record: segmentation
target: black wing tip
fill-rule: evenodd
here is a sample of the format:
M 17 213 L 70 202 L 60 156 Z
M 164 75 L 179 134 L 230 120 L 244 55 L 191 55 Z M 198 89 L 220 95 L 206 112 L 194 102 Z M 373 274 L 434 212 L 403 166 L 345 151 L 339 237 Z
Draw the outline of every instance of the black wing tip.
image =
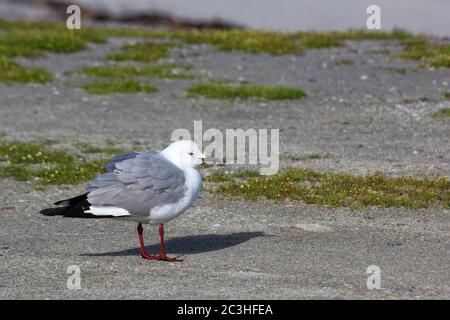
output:
M 61 216 L 65 218 L 84 218 L 82 219 L 91 218 L 96 218 L 94 219 L 103 218 L 114 218 L 114 216 L 97 216 L 93 214 L 89 213 L 86 213 L 83 208 L 79 207 L 61 207 L 59 208 L 48 208 L 40 210 L 39 213 L 45 216 Z
M 66 208 L 64 207 L 62 208 L 48 208 L 40 210 L 39 213 L 46 216 L 50 216 L 63 215 Z
M 97 216 L 93 214 L 85 212 L 90 205 L 87 199 L 87 193 L 68 199 L 62 200 L 55 203 L 55 205 L 64 205 L 56 208 L 48 208 L 40 210 L 39 213 L 46 216 L 62 216 L 66 218 L 114 218 L 114 216 Z
M 60 200 L 54 203 L 56 205 L 62 205 L 62 207 L 54 208 L 48 208 L 40 210 L 39 213 L 46 216 L 59 216 L 70 217 L 85 218 L 90 215 L 84 213 L 84 208 L 90 205 L 87 201 L 87 193 L 85 193 L 69 199 Z
M 61 200 L 54 203 L 54 205 L 62 205 L 66 207 L 72 206 L 80 203 L 81 202 L 85 202 L 83 201 L 87 200 L 87 193 L 88 195 L 87 191 L 86 193 L 76 196 L 72 198 Z

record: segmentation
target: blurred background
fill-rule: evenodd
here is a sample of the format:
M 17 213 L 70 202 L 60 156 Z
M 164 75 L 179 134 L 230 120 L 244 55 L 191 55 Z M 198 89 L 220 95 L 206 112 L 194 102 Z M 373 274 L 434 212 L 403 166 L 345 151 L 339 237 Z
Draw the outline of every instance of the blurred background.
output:
M 112 21 L 151 24 L 165 24 L 175 26 L 189 26 L 222 28 L 233 27 L 244 27 L 280 30 L 285 31 L 314 30 L 320 31 L 337 30 L 345 30 L 349 28 L 365 28 L 367 15 L 366 8 L 372 4 L 379 5 L 381 9 L 382 29 L 387 30 L 398 27 L 414 32 L 449 37 L 450 33 L 450 0 L 347 0 L 343 1 L 329 0 L 191 0 L 90 0 L 0 0 L 0 17 L 12 19 L 60 19 L 66 16 L 65 9 L 69 4 L 78 4 L 82 9 L 83 19 L 94 21 Z

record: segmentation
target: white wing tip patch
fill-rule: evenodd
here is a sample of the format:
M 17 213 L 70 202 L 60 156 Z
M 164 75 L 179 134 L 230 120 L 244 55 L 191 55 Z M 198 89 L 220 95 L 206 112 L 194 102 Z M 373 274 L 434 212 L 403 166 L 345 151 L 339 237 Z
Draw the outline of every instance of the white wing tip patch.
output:
M 130 212 L 125 209 L 117 207 L 111 206 L 90 206 L 89 209 L 84 211 L 85 213 L 89 213 L 98 216 L 111 216 L 115 217 L 130 216 Z

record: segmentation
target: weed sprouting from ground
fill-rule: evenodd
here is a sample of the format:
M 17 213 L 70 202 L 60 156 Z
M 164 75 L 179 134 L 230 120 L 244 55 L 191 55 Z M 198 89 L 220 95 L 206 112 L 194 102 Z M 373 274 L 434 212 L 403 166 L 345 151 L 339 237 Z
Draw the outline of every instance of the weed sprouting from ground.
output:
M 105 154 L 112 155 L 119 154 L 127 152 L 126 150 L 119 148 L 111 146 L 112 147 L 97 147 L 85 142 L 79 142 L 74 145 L 78 148 L 79 148 L 82 153 L 89 154 L 95 153 L 100 154 Z
M 423 38 L 419 38 L 414 40 L 405 42 L 404 51 L 398 54 L 397 56 L 404 59 L 417 60 L 422 61 L 422 65 L 426 67 L 437 67 L 450 68 L 450 45 L 446 44 L 442 44 L 430 43 L 429 39 Z
M 127 45 L 122 48 L 122 52 L 114 53 L 107 56 L 107 59 L 111 60 L 120 61 L 124 61 L 129 60 L 145 62 L 153 62 L 168 56 L 170 48 L 176 45 L 172 43 L 159 42 L 157 43 L 140 43 L 132 45 Z
M 90 76 L 110 78 L 131 78 L 140 76 L 145 77 L 171 78 L 172 79 L 189 79 L 193 76 L 184 72 L 190 68 L 182 65 L 175 65 L 171 64 L 167 65 L 163 65 L 155 64 L 157 65 L 135 66 L 127 66 L 111 65 L 95 67 L 86 67 L 82 69 L 82 72 Z
M 245 85 L 237 86 L 214 84 L 199 84 L 192 86 L 188 89 L 188 93 L 192 95 L 202 95 L 209 98 L 222 99 L 233 99 L 238 98 L 242 99 L 257 98 L 261 98 L 269 100 L 300 99 L 305 95 L 304 91 L 298 88 L 294 88 L 281 86 L 267 87 L 269 86 L 255 86 Z
M 48 82 L 52 80 L 52 76 L 46 71 L 42 69 L 38 68 L 25 68 L 10 60 L 0 57 L 0 82 L 7 83 L 26 83 L 30 82 L 35 83 L 44 83 Z
M 101 42 L 106 39 L 98 33 L 95 29 L 87 28 L 80 30 L 69 31 L 62 23 L 46 22 L 7 21 L 0 19 L 0 28 L 4 33 L 0 35 L 0 81 L 5 83 L 46 82 L 51 81 L 51 75 L 47 72 L 41 69 L 30 69 L 22 67 L 9 59 L 16 57 L 35 57 L 40 56 L 47 52 L 64 53 L 77 51 L 85 49 L 87 42 Z
M 433 113 L 432 112 L 432 117 L 437 118 L 446 118 L 450 117 L 450 108 L 445 108 Z
M 20 181 L 28 181 L 37 187 L 42 187 L 47 185 L 62 184 L 74 184 L 89 180 L 96 176 L 99 173 L 103 171 L 102 164 L 104 161 L 98 160 L 94 161 L 90 161 L 76 155 L 70 154 L 61 150 L 56 150 L 45 144 L 34 142 L 28 142 L 8 141 L 0 140 L 0 178 L 13 178 Z
M 286 154 L 282 156 L 282 158 L 293 161 L 298 161 L 315 160 L 319 160 L 326 159 L 330 158 L 330 155 L 326 153 L 323 154 L 319 153 L 313 153 L 309 154 L 301 155 L 290 154 Z
M 67 53 L 84 50 L 88 43 L 100 43 L 111 37 L 132 37 L 136 38 L 166 40 L 170 42 L 141 42 L 134 45 L 125 45 L 121 52 L 113 53 L 106 57 L 111 60 L 118 61 L 130 60 L 144 62 L 153 62 L 159 59 L 168 57 L 171 48 L 185 44 L 208 44 L 214 46 L 217 50 L 228 51 L 237 50 L 249 53 L 264 53 L 273 55 L 300 54 L 306 49 L 317 49 L 343 46 L 347 40 L 396 40 L 404 44 L 405 50 L 397 56 L 407 59 L 421 60 L 423 66 L 440 67 L 450 67 L 450 45 L 434 43 L 432 38 L 414 35 L 402 30 L 397 29 L 387 32 L 352 30 L 340 32 L 306 32 L 288 33 L 257 30 L 236 29 L 230 30 L 200 30 L 194 29 L 172 30 L 154 30 L 145 28 L 109 27 L 85 27 L 80 30 L 68 30 L 63 22 L 57 22 L 9 21 L 0 19 L 0 28 L 3 32 L 0 36 L 0 54 L 2 73 L 0 81 L 8 83 L 17 82 L 46 82 L 51 81 L 51 75 L 44 70 L 23 68 L 9 59 L 16 57 L 38 57 L 48 52 Z M 144 77 L 152 73 L 156 76 L 166 78 L 190 78 L 186 73 L 174 73 L 166 69 L 158 70 L 154 66 L 142 72 Z M 117 76 L 123 77 L 126 72 L 135 72 L 127 68 L 116 72 Z M 337 64 L 351 64 L 350 61 L 341 61 Z
M 277 200 L 289 199 L 302 201 L 308 204 L 323 205 L 334 207 L 348 207 L 355 209 L 368 206 L 389 207 L 404 207 L 414 209 L 437 206 L 450 207 L 450 180 L 446 177 L 435 179 L 420 179 L 409 177 L 392 178 L 378 172 L 372 175 L 362 176 L 357 176 L 341 173 L 322 173 L 307 169 L 291 168 L 273 176 L 259 176 L 258 172 L 252 171 L 244 171 L 232 174 L 216 173 L 207 177 L 207 181 L 219 183 L 215 191 L 220 194 L 233 197 L 240 197 L 250 200 L 255 200 L 262 198 Z
M 136 81 L 127 79 L 114 79 L 116 80 L 104 81 L 94 81 L 83 85 L 82 88 L 86 90 L 86 92 L 93 94 L 100 94 L 123 93 L 136 93 L 140 92 L 147 93 L 153 93 L 159 91 L 153 86 L 149 85 L 140 83 Z

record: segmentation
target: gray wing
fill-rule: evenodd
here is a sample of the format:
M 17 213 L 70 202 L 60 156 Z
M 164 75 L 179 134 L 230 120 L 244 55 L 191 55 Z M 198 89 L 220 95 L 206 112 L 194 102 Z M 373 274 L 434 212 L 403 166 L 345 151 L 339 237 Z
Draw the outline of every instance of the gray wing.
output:
M 116 155 L 113 158 L 113 159 L 106 163 L 104 166 L 108 171 L 113 171 L 116 169 L 115 164 L 123 161 L 129 159 L 134 158 L 140 153 L 132 152 L 131 153 L 127 153 Z
M 141 153 L 118 155 L 104 166 L 110 171 L 100 175 L 95 179 L 91 181 L 88 190 L 88 202 L 93 205 L 100 206 L 116 206 L 127 210 L 133 215 L 143 216 L 148 215 L 151 209 L 161 205 L 178 202 L 184 196 L 185 190 L 185 179 L 183 171 L 178 168 L 159 154 Z

